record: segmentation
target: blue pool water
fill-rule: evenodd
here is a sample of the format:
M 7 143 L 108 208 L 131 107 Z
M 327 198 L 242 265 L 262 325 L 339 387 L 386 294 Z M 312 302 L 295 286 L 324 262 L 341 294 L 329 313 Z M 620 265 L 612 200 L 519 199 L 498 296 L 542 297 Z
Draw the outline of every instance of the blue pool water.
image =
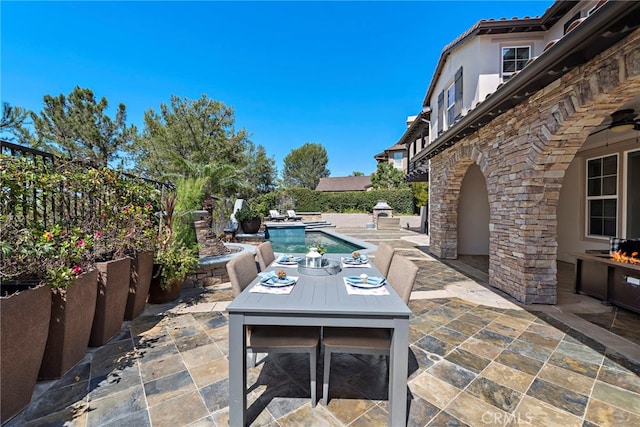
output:
M 305 231 L 303 227 L 295 229 L 268 229 L 268 239 L 272 244 L 274 252 L 287 253 L 295 253 L 304 254 L 308 252 L 308 248 L 315 245 L 322 245 L 327 249 L 327 253 L 349 253 L 354 251 L 364 249 L 359 245 L 319 231 Z

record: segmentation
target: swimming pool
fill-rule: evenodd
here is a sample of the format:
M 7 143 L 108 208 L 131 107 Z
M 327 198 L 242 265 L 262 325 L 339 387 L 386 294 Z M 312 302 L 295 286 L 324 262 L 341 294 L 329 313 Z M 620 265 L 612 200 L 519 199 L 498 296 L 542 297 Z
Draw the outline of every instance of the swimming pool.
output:
M 361 245 L 344 239 L 334 234 L 329 234 L 322 231 L 307 231 L 303 228 L 281 229 L 276 228 L 272 229 L 269 227 L 266 240 L 272 243 L 274 252 L 287 253 L 295 253 L 304 254 L 308 252 L 308 248 L 315 245 L 321 245 L 325 247 L 328 253 L 349 253 L 358 250 L 367 249 L 365 245 Z

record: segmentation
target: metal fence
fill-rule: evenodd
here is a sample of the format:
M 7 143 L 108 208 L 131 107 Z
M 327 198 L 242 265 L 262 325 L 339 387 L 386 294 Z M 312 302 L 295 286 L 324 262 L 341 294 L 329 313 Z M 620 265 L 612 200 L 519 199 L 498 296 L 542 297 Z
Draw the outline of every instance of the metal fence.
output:
M 14 227 L 23 228 L 36 224 L 41 227 L 46 228 L 54 224 L 75 224 L 82 222 L 98 221 L 106 202 L 104 192 L 97 188 L 92 191 L 76 188 L 63 182 L 57 185 L 54 190 L 50 189 L 46 190 L 34 183 L 37 179 L 29 179 L 28 173 L 34 174 L 54 171 L 69 167 L 96 171 L 97 169 L 91 165 L 59 157 L 47 152 L 15 144 L 4 140 L 0 140 L 0 154 L 16 159 L 26 160 L 28 167 L 20 183 L 20 188 L 11 187 L 16 183 L 0 182 L 0 191 L 3 197 L 0 215 L 10 215 Z M 166 190 L 173 190 L 173 185 L 169 183 L 156 181 L 120 172 L 113 171 L 124 181 L 131 181 L 153 185 L 161 194 L 163 199 Z

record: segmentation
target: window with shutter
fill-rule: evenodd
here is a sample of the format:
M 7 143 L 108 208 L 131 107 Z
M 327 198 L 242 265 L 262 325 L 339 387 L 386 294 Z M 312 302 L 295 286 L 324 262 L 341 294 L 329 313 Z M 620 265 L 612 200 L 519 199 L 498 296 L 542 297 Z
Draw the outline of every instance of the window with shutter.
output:
M 438 99 L 438 119 L 437 132 L 439 136 L 443 131 L 444 129 L 444 120 L 445 115 L 444 100 L 444 91 L 443 91 L 439 94 Z
M 454 116 L 454 120 L 458 119 L 462 116 L 463 96 L 463 82 L 462 78 L 463 74 L 463 69 L 461 66 L 456 73 L 454 87 L 455 85 L 455 95 Z
M 455 102 L 455 85 L 451 84 L 448 88 L 446 94 L 447 92 L 447 120 L 446 127 L 449 128 L 454 124 L 455 118 L 454 110 Z

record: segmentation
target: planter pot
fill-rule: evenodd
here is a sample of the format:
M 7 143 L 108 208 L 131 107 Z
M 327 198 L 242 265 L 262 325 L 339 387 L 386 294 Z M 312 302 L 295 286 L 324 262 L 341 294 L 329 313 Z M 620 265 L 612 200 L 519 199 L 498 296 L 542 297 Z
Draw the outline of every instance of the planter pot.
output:
M 3 423 L 22 411 L 29 404 L 37 380 L 38 372 L 42 361 L 47 338 L 51 308 L 51 289 L 49 285 L 44 285 L 33 289 L 29 289 L 8 297 L 0 299 L 0 339 L 1 374 L 2 390 L 0 404 L 0 422 Z
M 129 287 L 131 259 L 127 257 L 121 259 L 96 263 L 96 268 L 98 272 L 98 291 L 97 295 L 95 313 L 90 337 L 89 346 L 94 347 L 102 346 L 121 331 L 122 321 L 123 323 Z
M 247 234 L 255 234 L 259 231 L 261 224 L 261 219 L 259 218 L 251 218 L 253 219 L 249 219 L 241 221 L 240 224 L 241 227 L 243 232 Z
M 124 320 L 132 320 L 138 317 L 144 310 L 149 290 L 153 269 L 153 251 L 139 252 L 136 257 L 131 260 L 131 275 L 129 285 L 129 291 L 125 311 Z
M 173 301 L 179 298 L 184 280 L 176 280 L 170 283 L 168 287 L 163 290 L 160 283 L 159 269 L 161 268 L 161 264 L 154 264 L 154 272 L 149 291 L 149 303 L 154 304 L 160 304 Z
M 39 379 L 53 379 L 60 378 L 78 363 L 84 356 L 87 350 L 95 311 L 97 292 L 97 280 L 98 274 L 96 270 L 91 270 L 75 280 L 74 284 L 63 290 L 57 289 L 52 289 L 51 316 L 46 347 L 39 374 Z

